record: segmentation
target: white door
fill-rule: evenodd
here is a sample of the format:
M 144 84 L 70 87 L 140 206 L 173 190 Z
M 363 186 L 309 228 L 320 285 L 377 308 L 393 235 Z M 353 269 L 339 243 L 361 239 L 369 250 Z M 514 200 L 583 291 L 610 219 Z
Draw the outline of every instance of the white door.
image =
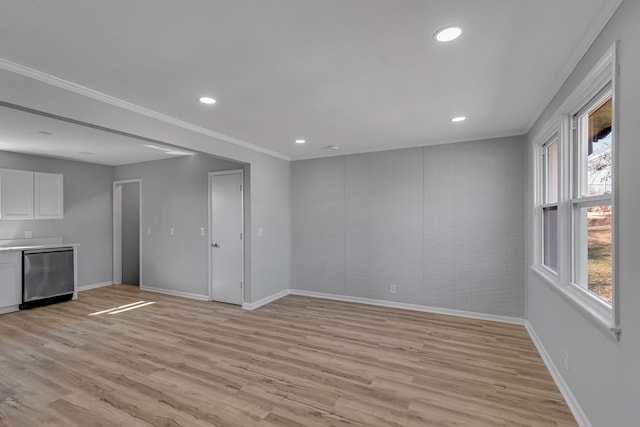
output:
M 243 300 L 243 214 L 242 171 L 229 171 L 210 173 L 210 189 L 211 211 L 210 223 L 211 243 L 210 251 L 211 257 L 210 271 L 211 289 L 211 300 L 241 305 Z

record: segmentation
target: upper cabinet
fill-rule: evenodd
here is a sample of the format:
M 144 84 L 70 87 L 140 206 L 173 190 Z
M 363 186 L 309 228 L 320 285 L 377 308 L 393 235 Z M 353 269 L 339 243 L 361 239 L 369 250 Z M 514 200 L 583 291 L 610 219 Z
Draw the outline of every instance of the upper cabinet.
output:
M 63 175 L 28 171 L 1 169 L 0 174 L 0 219 L 7 220 L 46 219 L 63 219 Z
M 0 175 L 0 218 L 5 219 L 34 219 L 34 173 L 29 171 L 13 170 L 2 169 Z
M 34 219 L 63 219 L 63 202 L 64 198 L 63 191 L 63 175 L 50 173 L 34 172 Z

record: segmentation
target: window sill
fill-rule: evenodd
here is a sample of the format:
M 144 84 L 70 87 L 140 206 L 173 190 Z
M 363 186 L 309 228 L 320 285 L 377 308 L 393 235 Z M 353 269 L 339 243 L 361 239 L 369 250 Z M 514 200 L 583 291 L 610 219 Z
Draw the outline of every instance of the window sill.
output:
M 615 326 L 613 310 L 611 307 L 577 285 L 572 283 L 564 284 L 560 282 L 558 278 L 547 269 L 542 267 L 530 266 L 531 271 L 548 286 L 560 295 L 580 312 L 584 316 L 596 326 L 600 329 L 619 341 L 621 330 Z

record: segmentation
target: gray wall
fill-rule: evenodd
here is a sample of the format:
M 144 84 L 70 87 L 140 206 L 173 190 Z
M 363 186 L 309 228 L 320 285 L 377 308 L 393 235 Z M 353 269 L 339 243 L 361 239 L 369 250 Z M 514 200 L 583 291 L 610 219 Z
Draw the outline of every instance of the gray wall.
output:
M 65 242 L 81 244 L 78 253 L 78 286 L 108 282 L 112 281 L 112 182 L 114 174 L 114 167 L 0 151 L 0 168 L 7 168 L 64 174 L 64 220 L 0 220 L 0 238 L 24 238 L 24 231 L 32 231 L 34 237 L 47 237 L 62 236 Z
M 640 227 L 638 223 L 640 208 L 640 169 L 637 164 L 640 159 L 640 145 L 638 141 L 638 117 L 640 113 L 640 56 L 637 51 L 640 44 L 640 1 L 625 0 L 531 131 L 530 137 L 538 132 L 612 44 L 619 39 L 620 68 L 619 81 L 619 151 L 616 156 L 619 176 L 618 209 L 618 279 L 621 302 L 620 310 L 622 333 L 620 342 L 616 342 L 608 332 L 602 331 L 572 305 L 529 271 L 528 276 L 528 318 L 547 351 L 593 426 L 637 426 L 640 391 L 640 289 L 637 282 L 640 275 Z M 533 157 L 530 155 L 528 179 L 528 214 L 527 229 L 530 237 L 533 232 L 532 216 L 533 212 Z M 563 354 L 565 350 L 570 353 L 570 370 L 563 369 Z M 533 263 L 533 249 L 529 247 L 528 262 Z M 532 141 L 528 141 L 531 154 Z
M 523 137 L 489 140 L 292 162 L 292 288 L 311 291 L 370 298 L 515 317 L 525 317 L 525 258 L 525 158 Z M 397 286 L 397 294 L 389 294 L 390 283 Z
M 171 290 L 204 296 L 208 296 L 208 172 L 243 168 L 239 164 L 205 155 L 197 155 L 178 158 L 119 166 L 115 168 L 115 180 L 141 178 L 142 220 L 142 256 L 141 267 L 142 286 Z M 206 229 L 205 236 L 199 235 L 202 227 Z M 172 237 L 169 231 L 172 226 L 175 233 Z M 149 226 L 152 231 L 151 235 L 146 234 Z
M 139 232 L 140 216 L 139 218 L 140 206 L 140 185 L 138 182 L 122 184 L 122 282 L 126 284 L 139 285 L 140 236 Z
M 251 226 L 246 237 L 251 240 L 251 261 L 252 269 L 249 301 L 254 302 L 290 288 L 291 258 L 291 190 L 290 183 L 291 177 L 290 162 L 267 156 L 259 156 L 263 158 L 258 162 L 251 163 L 250 185 L 251 205 Z M 261 237 L 258 232 L 259 227 L 264 231 Z

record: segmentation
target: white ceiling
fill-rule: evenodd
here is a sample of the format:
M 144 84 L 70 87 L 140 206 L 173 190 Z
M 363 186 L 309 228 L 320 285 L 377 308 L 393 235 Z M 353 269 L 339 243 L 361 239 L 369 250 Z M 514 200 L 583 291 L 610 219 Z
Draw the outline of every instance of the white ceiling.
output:
M 0 150 L 67 159 L 113 166 L 184 156 L 195 153 L 167 145 L 115 133 L 11 108 L 0 106 Z M 157 148 L 147 147 L 150 145 Z
M 0 17 L 0 58 L 31 68 L 160 113 L 296 159 L 426 145 L 525 133 L 621 1 L 617 0 L 215 0 L 202 1 L 136 0 L 85 1 L 3 0 Z M 433 32 L 449 23 L 463 26 L 464 36 L 449 45 L 434 43 Z M 200 95 L 213 95 L 219 102 L 211 107 L 196 102 Z M 467 115 L 468 121 L 454 125 L 448 120 L 455 115 Z M 327 145 L 338 145 L 341 150 L 325 151 Z M 309 141 L 304 145 L 293 144 L 298 137 Z

